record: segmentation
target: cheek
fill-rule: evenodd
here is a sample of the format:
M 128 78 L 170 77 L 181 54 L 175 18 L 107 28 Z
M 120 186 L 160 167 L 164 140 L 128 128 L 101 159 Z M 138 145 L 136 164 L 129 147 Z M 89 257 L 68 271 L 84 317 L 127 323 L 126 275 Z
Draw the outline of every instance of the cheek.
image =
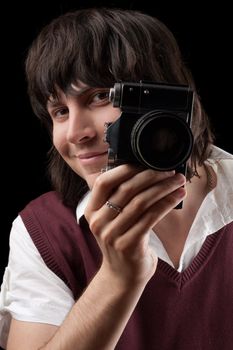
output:
M 58 128 L 54 127 L 53 130 L 52 138 L 54 147 L 55 147 L 60 154 L 64 153 L 63 152 L 64 146 L 66 142 L 65 141 L 65 135 L 63 131 Z
M 109 105 L 109 109 L 106 114 L 105 116 L 106 122 L 112 122 L 116 121 L 119 117 L 121 113 L 121 110 L 119 108 L 115 108 L 111 106 L 113 105 Z
M 121 113 L 120 109 L 112 107 L 111 105 L 107 105 L 109 106 L 104 106 L 104 108 L 100 108 L 95 112 L 95 116 L 93 119 L 93 124 L 96 131 L 100 137 L 104 138 L 104 134 L 106 130 L 106 124 L 108 123 L 112 123 L 118 119 Z
M 121 111 L 120 109 L 112 107 L 110 104 L 102 113 L 102 116 L 101 114 L 99 119 L 98 117 L 97 119 L 99 126 L 99 127 L 101 126 L 105 131 L 106 127 L 105 124 L 108 123 L 112 123 L 114 122 L 120 117 Z M 100 121 L 101 119 L 101 123 Z

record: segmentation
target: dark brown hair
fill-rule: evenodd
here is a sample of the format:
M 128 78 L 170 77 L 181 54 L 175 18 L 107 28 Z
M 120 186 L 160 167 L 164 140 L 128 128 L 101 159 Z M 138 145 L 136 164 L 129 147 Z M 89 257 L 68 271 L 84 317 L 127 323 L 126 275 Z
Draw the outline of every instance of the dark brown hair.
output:
M 43 28 L 29 50 L 26 62 L 26 72 L 28 84 L 28 90 L 33 110 L 46 126 L 52 136 L 52 122 L 46 107 L 48 99 L 51 95 L 56 96 L 58 88 L 66 93 L 69 89 L 72 83 L 76 84 L 78 80 L 90 86 L 97 87 L 111 87 L 115 82 L 120 80 L 131 81 L 145 80 L 189 85 L 195 90 L 195 97 L 192 127 L 194 138 L 194 146 L 188 170 L 188 179 L 196 172 L 197 164 L 201 165 L 209 155 L 210 145 L 213 141 L 208 119 L 199 99 L 192 76 L 183 62 L 179 48 L 173 35 L 167 27 L 157 19 L 141 12 L 129 10 L 99 8 L 85 9 L 62 15 Z M 75 173 L 65 162 L 53 146 L 50 152 L 50 160 L 49 169 L 52 185 L 62 196 L 65 203 L 74 206 L 78 203 L 83 194 L 88 190 L 86 182 Z

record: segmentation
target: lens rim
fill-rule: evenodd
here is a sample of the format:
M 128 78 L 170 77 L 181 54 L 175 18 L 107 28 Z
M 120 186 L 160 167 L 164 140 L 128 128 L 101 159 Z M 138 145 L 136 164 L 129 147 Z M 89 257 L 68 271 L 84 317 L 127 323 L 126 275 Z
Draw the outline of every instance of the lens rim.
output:
M 164 171 L 174 170 L 182 165 L 187 161 L 191 154 L 193 147 L 193 135 L 190 127 L 188 123 L 180 116 L 170 112 L 171 111 L 162 111 L 154 110 L 145 114 L 137 120 L 131 132 L 131 145 L 133 153 L 140 163 L 146 166 L 155 170 Z M 152 164 L 146 160 L 141 151 L 140 146 L 140 138 L 142 133 L 151 121 L 158 119 L 163 119 L 164 123 L 165 118 L 174 121 L 174 120 L 178 123 L 179 127 L 183 128 L 185 134 L 188 141 L 187 144 L 187 150 L 182 152 L 181 158 L 177 161 L 169 165 L 165 165 L 161 166 L 158 161 L 158 163 Z

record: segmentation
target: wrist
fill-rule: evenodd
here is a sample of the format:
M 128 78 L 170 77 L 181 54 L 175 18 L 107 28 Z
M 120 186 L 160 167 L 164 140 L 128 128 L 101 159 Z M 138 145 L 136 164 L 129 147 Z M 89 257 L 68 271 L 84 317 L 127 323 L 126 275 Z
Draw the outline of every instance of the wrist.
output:
M 111 265 L 108 261 L 104 261 L 104 260 L 98 273 L 101 280 L 109 286 L 113 290 L 119 293 L 130 293 L 134 292 L 142 293 L 146 285 L 153 275 L 156 269 L 157 263 L 157 257 L 156 260 L 153 256 L 153 265 L 154 265 L 153 269 L 148 270 L 144 263 L 143 267 L 133 266 L 127 265 L 119 269 Z M 151 260 L 151 257 L 148 257 L 148 260 Z

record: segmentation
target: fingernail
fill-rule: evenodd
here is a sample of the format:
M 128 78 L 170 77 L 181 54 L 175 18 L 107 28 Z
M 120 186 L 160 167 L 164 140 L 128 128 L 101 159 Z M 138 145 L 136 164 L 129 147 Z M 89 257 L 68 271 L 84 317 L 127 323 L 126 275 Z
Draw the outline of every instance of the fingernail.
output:
M 180 187 L 180 188 L 176 190 L 174 194 L 175 194 L 177 198 L 184 198 L 186 195 L 186 191 L 184 187 Z
M 173 171 L 167 171 L 165 172 L 168 177 L 170 177 L 174 175 L 175 175 L 175 170 L 171 170 Z

